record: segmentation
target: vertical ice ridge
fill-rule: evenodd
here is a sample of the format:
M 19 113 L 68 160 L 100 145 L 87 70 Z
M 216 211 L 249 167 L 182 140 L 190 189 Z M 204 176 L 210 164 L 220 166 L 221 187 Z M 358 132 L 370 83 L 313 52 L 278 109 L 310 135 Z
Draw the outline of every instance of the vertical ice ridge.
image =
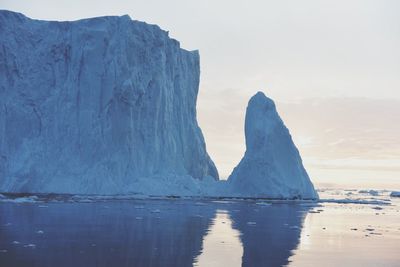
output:
M 0 191 L 27 192 L 86 193 L 110 194 L 134 192 L 139 193 L 157 192 L 163 193 L 162 186 L 178 193 L 182 181 L 191 184 L 210 176 L 218 180 L 218 174 L 213 162 L 207 154 L 203 136 L 196 120 L 196 104 L 200 73 L 198 52 L 191 52 L 180 48 L 179 42 L 168 37 L 168 33 L 153 25 L 131 20 L 129 16 L 117 17 L 104 17 L 68 22 L 51 22 L 30 19 L 21 14 L 0 10 L 0 104 L 1 108 L 0 123 L 1 136 L 0 145 Z M 153 181 L 159 181 L 160 185 L 156 185 Z

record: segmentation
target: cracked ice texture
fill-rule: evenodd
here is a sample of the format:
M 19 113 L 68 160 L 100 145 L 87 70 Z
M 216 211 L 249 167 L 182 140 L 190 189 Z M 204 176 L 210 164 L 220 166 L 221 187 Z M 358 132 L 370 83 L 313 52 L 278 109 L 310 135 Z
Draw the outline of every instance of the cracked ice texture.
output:
M 112 194 L 134 192 L 146 193 L 154 186 L 158 187 L 157 193 L 172 193 L 163 190 L 161 179 L 168 180 L 168 188 L 182 186 L 181 181 L 187 181 L 190 185 L 207 177 L 218 179 L 218 173 L 206 150 L 203 136 L 196 120 L 196 104 L 200 73 L 198 52 L 181 49 L 179 43 L 157 26 L 131 20 L 129 16 L 115 17 L 101 17 L 70 22 L 57 22 L 33 20 L 14 12 L 0 11 L 0 192 L 35 192 Z M 148 179 L 153 181 L 142 188 L 140 187 Z
M 291 198 L 312 199 L 319 198 L 304 167 L 299 153 L 293 142 L 289 131 L 284 124 L 276 110 L 275 103 L 261 92 L 259 92 L 250 99 L 246 112 L 245 124 L 246 152 L 239 164 L 233 171 L 228 180 L 229 185 L 234 195 L 250 197 L 283 198 Z

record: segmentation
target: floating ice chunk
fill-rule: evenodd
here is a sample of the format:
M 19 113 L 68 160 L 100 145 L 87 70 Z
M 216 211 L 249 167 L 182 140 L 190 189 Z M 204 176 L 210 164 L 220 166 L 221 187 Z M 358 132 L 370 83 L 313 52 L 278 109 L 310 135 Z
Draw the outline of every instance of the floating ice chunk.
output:
M 18 241 L 13 241 L 12 244 L 20 244 L 20 242 Z
M 19 203 L 33 203 L 38 202 L 40 201 L 38 197 L 36 196 L 28 196 L 30 197 L 26 197 L 12 198 L 8 198 L 0 199 L 0 201 L 4 202 Z
M 235 203 L 233 201 L 225 200 L 216 200 L 212 201 L 213 203 L 224 204 L 230 204 Z M 221 211 L 220 211 L 220 213 L 225 213 Z
M 44 234 L 44 231 L 40 230 L 36 231 L 37 234 Z
M 270 206 L 273 204 L 271 203 L 263 202 L 260 202 L 256 203 L 256 205 L 266 206 Z
M 329 203 L 348 204 L 356 204 L 375 205 L 390 205 L 390 202 L 382 200 L 373 200 L 355 199 L 321 199 L 317 201 L 320 203 Z
M 379 191 L 375 190 L 359 190 L 358 193 L 364 194 L 368 194 L 372 196 L 377 196 L 379 195 Z
M 155 210 L 151 210 L 151 213 L 160 213 L 160 210 L 158 209 L 153 209 Z
M 247 222 L 247 224 L 252 226 L 256 225 L 256 222 Z
M 31 243 L 31 244 L 24 245 L 24 247 L 35 248 L 36 248 L 36 245 Z
M 392 191 L 390 195 L 390 197 L 400 197 L 400 191 Z
M 9 250 L 4 249 L 2 250 L 0 250 L 0 253 L 5 253 Z
M 313 202 L 305 202 L 303 203 L 299 203 L 300 206 L 313 207 L 319 205 L 317 203 Z

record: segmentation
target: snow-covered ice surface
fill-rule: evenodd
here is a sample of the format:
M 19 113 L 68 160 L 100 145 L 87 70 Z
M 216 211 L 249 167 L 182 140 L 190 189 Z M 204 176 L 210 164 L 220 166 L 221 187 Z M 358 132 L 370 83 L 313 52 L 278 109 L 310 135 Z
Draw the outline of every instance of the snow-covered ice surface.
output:
M 240 196 L 252 196 L 272 198 L 291 198 L 312 199 L 319 198 L 307 173 L 303 166 L 299 152 L 293 142 L 290 134 L 277 112 L 274 102 L 265 96 L 262 92 L 259 92 L 250 99 L 246 112 L 245 124 L 246 152 L 239 164 L 233 171 L 228 180 L 230 192 L 230 194 Z
M 127 16 L 101 17 L 70 22 L 55 22 L 32 20 L 19 13 L 0 10 L 0 192 L 20 192 L 100 194 L 133 193 L 162 194 L 201 194 L 200 181 L 207 179 L 218 180 L 218 173 L 206 150 L 204 140 L 196 119 L 196 104 L 199 82 L 199 55 L 197 51 L 187 51 L 181 48 L 179 42 L 169 37 L 167 32 L 154 25 L 132 20 Z
M 378 190 L 379 196 L 373 196 L 353 190 L 319 189 L 321 201 L 291 201 L 216 199 L 147 199 L 86 197 L 75 201 L 65 196 L 37 196 L 37 202 L 0 202 L 0 266 L 69 266 L 175 266 L 363 266 L 398 266 L 400 259 L 398 251 L 400 244 L 400 198 L 390 198 L 390 191 Z M 349 199 L 353 201 L 344 203 L 324 202 L 324 199 L 342 200 Z M 367 204 L 361 201 L 384 201 L 389 204 Z

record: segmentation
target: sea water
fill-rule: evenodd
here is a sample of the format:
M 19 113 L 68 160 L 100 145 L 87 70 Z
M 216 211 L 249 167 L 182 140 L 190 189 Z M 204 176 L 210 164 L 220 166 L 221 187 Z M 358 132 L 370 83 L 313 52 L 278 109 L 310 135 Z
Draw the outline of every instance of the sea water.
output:
M 400 211 L 399 199 L 389 198 L 387 191 L 374 196 L 354 190 L 321 190 L 320 195 L 323 200 L 319 203 L 296 201 L 187 199 L 168 198 L 162 199 L 106 198 L 21 197 L 3 198 L 0 202 L 0 266 L 196 266 L 394 266 L 400 266 Z

